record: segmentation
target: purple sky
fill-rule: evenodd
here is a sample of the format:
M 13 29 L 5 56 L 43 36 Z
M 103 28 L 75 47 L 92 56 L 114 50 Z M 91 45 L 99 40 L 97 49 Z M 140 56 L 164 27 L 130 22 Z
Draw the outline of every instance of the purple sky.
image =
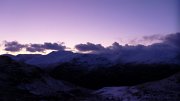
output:
M 130 40 L 135 38 L 157 34 L 161 34 L 163 35 L 178 32 L 180 31 L 178 28 L 178 16 L 179 0 L 0 0 L 0 41 L 6 40 L 11 41 L 15 40 L 21 43 L 32 43 L 55 42 L 65 42 L 66 46 L 72 47 L 76 44 L 90 42 L 95 43 L 99 43 L 106 46 L 111 44 L 116 41 L 121 43 L 123 39 L 126 44 L 126 40 Z

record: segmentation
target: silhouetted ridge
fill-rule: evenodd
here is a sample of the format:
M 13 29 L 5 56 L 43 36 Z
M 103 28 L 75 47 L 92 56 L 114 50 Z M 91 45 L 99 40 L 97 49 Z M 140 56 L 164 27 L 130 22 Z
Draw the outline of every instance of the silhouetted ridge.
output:
M 13 62 L 15 62 L 8 56 L 4 56 L 0 55 L 0 64 L 9 64 Z

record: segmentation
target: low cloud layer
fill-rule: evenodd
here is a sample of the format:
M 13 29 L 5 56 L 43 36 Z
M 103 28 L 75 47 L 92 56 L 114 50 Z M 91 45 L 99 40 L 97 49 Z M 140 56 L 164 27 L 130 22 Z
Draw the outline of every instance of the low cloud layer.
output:
M 79 44 L 74 47 L 77 49 L 77 50 L 86 52 L 89 51 L 94 52 L 101 51 L 105 49 L 101 44 L 95 44 L 88 42 L 85 44 Z
M 128 45 L 123 46 L 116 42 L 111 45 L 112 46 L 106 47 L 101 47 L 103 45 L 97 44 L 89 45 L 88 43 L 86 44 L 82 44 L 76 45 L 76 49 L 83 52 L 84 51 L 91 51 L 91 53 L 108 54 L 109 57 L 107 58 L 111 58 L 117 61 L 135 62 L 139 61 L 142 62 L 146 62 L 148 61 L 154 63 L 158 62 L 162 62 L 167 61 L 165 62 L 171 61 L 176 62 L 174 59 L 180 56 L 180 33 L 174 33 L 176 34 L 171 34 L 161 37 L 157 38 L 162 41 L 161 42 L 146 46 L 144 45 Z M 151 37 L 147 37 L 144 39 L 152 40 L 157 39 L 156 35 Z M 100 47 L 100 48 L 96 48 L 96 47 Z M 180 59 L 179 60 L 176 60 L 179 61 Z
M 140 44 L 136 45 L 127 45 L 129 44 L 123 45 L 118 44 L 120 43 L 114 42 L 111 46 L 105 47 L 100 44 L 96 44 L 88 42 L 85 44 L 79 44 L 75 45 L 75 49 L 79 51 L 80 52 L 88 52 L 92 54 L 98 54 L 106 57 L 109 59 L 118 63 L 125 62 L 136 62 L 147 63 L 145 62 L 152 63 L 159 63 L 163 62 L 168 63 L 175 63 L 180 62 L 180 33 L 174 33 L 176 34 L 171 34 L 161 37 L 163 36 L 150 36 L 144 37 L 144 39 L 149 40 L 157 40 L 155 39 L 161 40 L 161 42 L 152 44 L 150 45 L 144 45 Z M 52 43 L 46 42 L 42 44 L 20 44 L 19 42 L 15 41 L 9 42 L 5 41 L 4 44 L 4 50 L 12 52 L 18 52 L 24 49 L 29 52 L 44 52 L 47 50 L 64 50 L 68 48 L 62 44 L 64 43 Z
M 149 45 L 154 43 L 158 43 L 163 41 L 166 36 L 165 36 L 158 34 L 153 34 L 155 35 L 145 36 L 144 36 L 140 38 L 136 38 L 129 41 L 129 44 L 134 45 L 142 44 Z
M 31 44 L 26 47 L 26 51 L 33 52 L 44 52 L 45 50 L 44 45 L 42 44 Z
M 89 51 L 98 53 L 101 52 L 114 51 L 126 49 L 135 49 L 148 48 L 146 49 L 153 48 L 161 48 L 166 47 L 175 49 L 173 48 L 180 48 L 180 33 L 176 33 L 174 34 L 170 34 L 165 36 L 155 35 L 149 36 L 145 36 L 144 35 L 143 40 L 152 41 L 157 40 L 161 40 L 161 42 L 152 44 L 153 45 L 148 45 L 148 46 L 137 44 L 139 45 L 130 45 L 126 44 L 125 46 L 120 45 L 119 43 L 115 42 L 110 46 L 108 47 L 104 47 L 100 44 L 96 44 L 90 43 L 89 42 L 85 44 L 79 44 L 74 47 L 79 51 Z
M 27 47 L 25 45 L 21 44 L 16 41 L 9 42 L 5 41 L 4 42 L 5 49 L 3 50 L 14 52 L 21 51 L 23 49 L 21 48 Z
M 24 49 L 29 52 L 43 52 L 47 50 L 63 50 L 67 47 L 62 44 L 64 43 L 54 43 L 46 42 L 43 44 L 20 44 L 19 42 L 15 41 L 10 42 L 6 41 L 4 41 L 4 48 L 5 46 L 4 50 L 7 51 L 14 52 L 18 52 L 22 50 L 23 49 Z
M 46 42 L 43 44 L 31 44 L 26 47 L 26 51 L 33 52 L 44 52 L 46 50 L 63 50 L 67 47 L 65 46 L 61 43 L 57 44 L 59 43 L 50 43 Z
M 143 40 L 152 41 L 160 40 L 164 40 L 164 36 L 157 34 L 153 34 L 155 35 L 147 36 L 143 36 Z
M 153 40 L 157 39 L 162 41 L 161 42 L 152 44 L 147 46 L 145 45 L 120 45 L 119 43 L 115 42 L 110 46 L 106 47 L 100 44 L 95 44 L 88 42 L 85 44 L 79 44 L 75 45 L 75 49 L 79 51 L 80 52 L 87 52 L 97 54 L 109 54 L 108 57 L 109 58 L 113 60 L 119 61 L 123 60 L 124 61 L 132 61 L 130 62 L 139 61 L 150 61 L 148 60 L 157 61 L 163 61 L 161 60 L 168 61 L 173 61 L 173 59 L 179 56 L 180 59 L 180 33 L 174 33 L 176 34 L 171 34 L 164 36 L 163 37 L 154 35 L 154 36 L 145 37 L 143 38 L 149 40 Z M 4 44 L 4 50 L 7 51 L 14 52 L 18 52 L 24 49 L 29 52 L 44 52 L 47 50 L 65 50 L 67 47 L 62 43 L 52 43 L 46 42 L 42 44 L 20 44 L 19 42 L 15 41 L 9 42 L 5 41 Z
M 175 47 L 179 49 L 180 49 L 180 33 L 175 33 L 177 34 L 170 34 L 165 37 L 163 41 L 165 43 Z

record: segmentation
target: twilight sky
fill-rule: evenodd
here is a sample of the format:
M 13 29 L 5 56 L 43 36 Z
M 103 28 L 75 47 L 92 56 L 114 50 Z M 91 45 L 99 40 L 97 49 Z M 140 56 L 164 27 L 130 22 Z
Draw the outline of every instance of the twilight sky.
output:
M 179 0 L 0 0 L 0 40 L 1 42 L 5 40 L 9 41 L 13 41 L 15 40 L 21 43 L 32 43 L 55 42 L 65 42 L 65 46 L 72 47 L 77 44 L 82 43 L 90 42 L 98 44 L 99 43 L 105 46 L 109 45 L 116 41 L 122 44 L 129 42 L 126 40 L 131 40 L 137 38 L 145 36 L 150 36 L 155 34 L 164 35 L 179 32 L 179 22 L 178 18 L 180 14 L 179 15 L 178 9 L 180 4 Z

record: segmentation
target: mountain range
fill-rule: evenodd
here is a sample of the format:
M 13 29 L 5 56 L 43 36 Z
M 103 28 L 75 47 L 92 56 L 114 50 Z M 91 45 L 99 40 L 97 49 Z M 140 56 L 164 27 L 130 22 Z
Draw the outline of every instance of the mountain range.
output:
M 122 54 L 113 53 L 91 54 L 93 53 L 85 54 L 79 53 L 75 53 L 68 51 L 55 51 L 46 55 L 36 54 L 22 54 L 14 56 L 15 55 L 5 54 L 0 56 L 0 101 L 15 101 L 13 100 L 21 101 L 86 101 L 179 101 L 180 87 L 179 77 L 180 73 L 180 69 L 179 58 L 177 54 L 165 55 L 153 53 L 149 56 L 145 57 L 143 52 L 133 56 L 130 52 L 127 57 Z M 157 59 L 152 59 L 153 56 Z
M 121 52 L 117 53 L 110 53 L 94 54 L 90 54 L 74 53 L 70 51 L 54 51 L 46 55 L 36 54 L 20 54 L 15 56 L 13 55 L 8 54 L 4 54 L 5 56 L 9 56 L 13 59 L 17 61 L 24 62 L 24 63 L 37 66 L 42 67 L 54 66 L 58 64 L 76 61 L 76 63 L 90 65 L 86 67 L 91 67 L 99 65 L 106 65 L 123 64 L 135 63 L 138 64 L 180 64 L 180 62 L 179 53 L 175 52 L 164 51 L 158 52 L 157 51 L 153 52 L 141 52 L 143 53 L 138 52 L 134 53 L 128 52 L 129 53 L 123 52 L 123 55 Z

